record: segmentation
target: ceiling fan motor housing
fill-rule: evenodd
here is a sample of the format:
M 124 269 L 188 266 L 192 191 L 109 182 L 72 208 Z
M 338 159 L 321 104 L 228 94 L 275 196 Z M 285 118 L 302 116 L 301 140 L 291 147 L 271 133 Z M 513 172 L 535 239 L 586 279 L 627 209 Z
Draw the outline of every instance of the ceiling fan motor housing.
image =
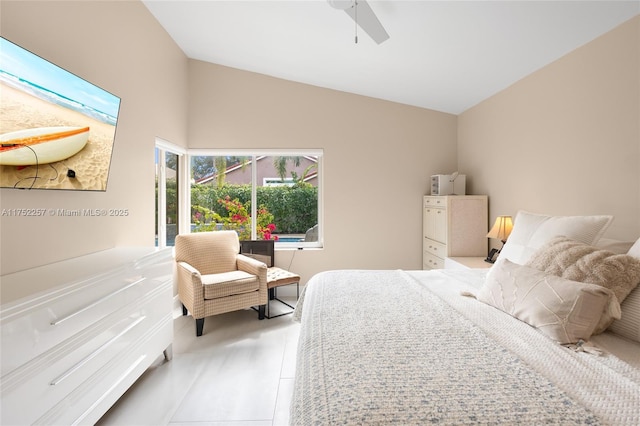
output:
M 355 0 L 327 0 L 328 2 L 333 8 L 341 10 L 345 10 L 350 8 L 354 6 L 355 4 Z

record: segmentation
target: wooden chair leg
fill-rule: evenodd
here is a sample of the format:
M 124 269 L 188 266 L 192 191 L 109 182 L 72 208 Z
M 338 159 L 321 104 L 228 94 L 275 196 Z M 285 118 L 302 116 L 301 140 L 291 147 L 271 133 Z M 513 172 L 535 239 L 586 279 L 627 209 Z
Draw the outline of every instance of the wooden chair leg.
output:
M 196 319 L 196 336 L 202 336 L 203 332 L 204 318 L 200 318 L 202 319 Z

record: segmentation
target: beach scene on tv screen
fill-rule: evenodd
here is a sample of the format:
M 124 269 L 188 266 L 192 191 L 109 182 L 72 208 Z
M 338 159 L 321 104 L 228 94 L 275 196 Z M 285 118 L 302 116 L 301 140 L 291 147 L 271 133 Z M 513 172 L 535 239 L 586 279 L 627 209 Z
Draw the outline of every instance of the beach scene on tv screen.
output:
M 102 191 L 106 190 L 120 104 L 120 98 L 3 38 L 0 38 L 0 187 L 22 189 L 53 189 Z

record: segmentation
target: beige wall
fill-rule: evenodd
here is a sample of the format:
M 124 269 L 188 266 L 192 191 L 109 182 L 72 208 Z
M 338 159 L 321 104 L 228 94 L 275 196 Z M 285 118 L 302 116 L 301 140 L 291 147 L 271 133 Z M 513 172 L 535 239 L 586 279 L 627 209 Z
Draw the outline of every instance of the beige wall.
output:
M 326 250 L 280 252 L 276 261 L 296 269 L 305 278 L 321 270 L 344 267 L 417 269 L 421 267 L 421 196 L 428 191 L 428 176 L 456 169 L 456 116 L 303 85 L 195 61 L 189 61 L 140 2 L 22 2 L 2 1 L 1 35 L 123 98 L 107 192 L 98 193 L 0 190 L 0 208 L 128 208 L 131 214 L 125 218 L 27 218 L 1 217 L 1 274 L 5 274 L 119 245 L 154 245 L 154 141 L 156 136 L 179 145 L 192 147 L 257 148 L 323 148 L 325 153 L 324 183 L 325 195 Z
M 430 174 L 455 171 L 456 157 L 456 116 L 305 85 L 198 61 L 190 60 L 189 73 L 189 147 L 195 148 L 324 148 L 324 204 L 325 250 L 279 251 L 275 262 L 297 271 L 305 279 L 316 272 L 338 268 L 395 268 L 418 269 L 422 268 L 422 196 L 427 193 Z
M 109 2 L 1 1 L 0 34 L 123 98 L 108 189 L 105 193 L 0 190 L 0 208 L 129 208 L 129 218 L 0 218 L 2 274 L 119 245 L 154 245 L 154 141 L 157 136 L 179 145 L 200 148 L 324 148 L 326 249 L 278 252 L 277 262 L 301 273 L 305 279 L 317 271 L 336 268 L 397 268 L 416 269 L 421 267 L 421 196 L 428 192 L 428 176 L 457 170 L 468 175 L 467 191 L 490 195 L 491 218 L 521 209 L 558 214 L 613 213 L 617 218 L 608 236 L 636 238 L 640 233 L 640 128 L 638 47 L 640 26 L 638 18 L 575 51 L 457 117 L 446 114 L 290 82 L 187 59 L 141 3 L 124 1 Z
M 140 2 L 62 1 L 1 1 L 0 35 L 121 97 L 120 119 L 117 128 L 110 175 L 106 192 L 47 191 L 41 190 L 24 191 L 0 189 L 0 208 L 53 208 L 74 209 L 121 208 L 129 210 L 129 217 L 0 217 L 1 251 L 0 273 L 4 274 L 120 245 L 137 245 L 152 246 L 154 242 L 154 185 L 155 180 L 154 153 L 155 136 L 186 147 L 187 83 L 187 58 Z
M 589 214 L 614 214 L 615 220 L 606 236 L 634 240 L 640 235 L 640 16 L 574 51 L 460 115 L 458 129 L 458 167 L 474 177 L 473 190 L 490 195 L 490 222 L 498 215 L 515 215 L 518 209 L 542 213 L 570 215 Z

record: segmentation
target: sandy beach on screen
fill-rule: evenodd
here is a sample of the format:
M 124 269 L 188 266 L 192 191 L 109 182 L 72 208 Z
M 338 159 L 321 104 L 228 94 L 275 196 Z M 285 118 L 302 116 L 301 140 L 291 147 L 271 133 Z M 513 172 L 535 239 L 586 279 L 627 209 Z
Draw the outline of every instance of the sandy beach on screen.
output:
M 82 150 L 70 158 L 54 163 L 23 167 L 0 165 L 0 186 L 12 188 L 41 188 L 104 191 L 106 187 L 115 131 L 115 126 L 103 123 L 79 113 L 45 101 L 0 82 L 0 134 L 28 128 L 55 126 L 90 126 L 88 142 Z M 75 178 L 68 178 L 67 173 L 70 169 L 75 171 Z

